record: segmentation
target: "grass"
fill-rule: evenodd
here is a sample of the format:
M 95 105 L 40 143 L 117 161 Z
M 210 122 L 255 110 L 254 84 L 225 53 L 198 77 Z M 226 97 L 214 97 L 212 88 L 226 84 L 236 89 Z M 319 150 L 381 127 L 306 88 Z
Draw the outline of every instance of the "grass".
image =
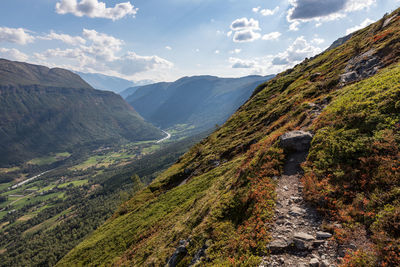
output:
M 76 186 L 81 186 L 87 184 L 88 184 L 88 180 L 87 179 L 83 180 L 78 180 L 61 184 L 56 187 L 61 188 L 67 187 L 71 185 Z
M 19 221 L 24 222 L 29 220 L 35 216 L 35 214 L 30 213 L 32 214 L 27 214 L 17 219 Z
M 142 154 L 144 154 L 144 155 L 152 153 L 159 149 L 160 149 L 161 145 L 159 145 L 153 144 L 155 145 L 151 145 L 150 147 L 147 147 L 142 150 Z
M 7 173 L 17 171 L 21 168 L 19 167 L 12 167 L 10 168 L 0 168 L 0 173 Z
M 41 166 L 45 165 L 49 165 L 60 160 L 70 157 L 72 155 L 68 152 L 62 152 L 54 155 L 44 157 L 36 158 L 33 159 L 27 162 L 28 164 Z
M 121 161 L 122 160 L 127 159 L 131 159 L 136 155 L 132 155 L 125 153 L 119 153 L 114 152 L 104 155 L 97 155 L 89 157 L 86 161 L 71 168 L 71 170 L 85 170 L 94 167 L 96 168 L 107 167 Z

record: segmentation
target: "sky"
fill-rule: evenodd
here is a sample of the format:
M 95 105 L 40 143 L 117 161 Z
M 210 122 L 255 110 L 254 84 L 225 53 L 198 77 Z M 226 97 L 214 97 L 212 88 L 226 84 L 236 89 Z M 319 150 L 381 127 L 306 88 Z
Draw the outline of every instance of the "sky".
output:
M 335 40 L 370 24 L 400 6 L 400 0 L 263 0 L 61 0 L 0 0 L 0 58 L 21 61 L 53 67 L 60 67 L 76 71 L 105 74 L 132 80 L 173 81 L 183 76 L 204 75 L 211 75 L 223 77 L 238 77 L 255 74 L 260 75 L 276 74 L 302 61 L 323 51 Z

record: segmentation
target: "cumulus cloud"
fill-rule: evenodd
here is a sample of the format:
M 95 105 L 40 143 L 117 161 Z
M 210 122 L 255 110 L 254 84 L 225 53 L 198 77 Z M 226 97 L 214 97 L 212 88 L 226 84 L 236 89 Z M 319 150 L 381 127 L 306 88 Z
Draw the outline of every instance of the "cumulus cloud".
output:
M 66 34 L 58 34 L 53 31 L 51 31 L 50 34 L 46 34 L 48 35 L 38 37 L 39 39 L 46 40 L 58 40 L 70 45 L 76 46 L 79 45 L 87 43 L 85 42 L 87 41 L 83 38 L 79 36 L 73 36 Z
M 323 50 L 318 47 L 314 46 L 314 42 L 312 41 L 309 42 L 302 36 L 298 38 L 284 51 L 275 55 L 268 55 L 260 57 L 247 58 L 243 59 L 236 57 L 230 57 L 228 61 L 232 69 L 242 69 L 241 73 L 244 75 L 257 74 L 264 75 L 274 73 L 278 73 L 297 64 L 303 60 L 307 57 L 311 57 Z
M 272 32 L 267 34 L 266 34 L 262 36 L 262 39 L 265 40 L 277 40 L 281 35 L 281 33 L 279 32 Z
M 249 30 L 247 29 L 259 30 L 259 23 L 258 21 L 253 19 L 253 18 L 248 19 L 246 17 L 238 19 L 237 19 L 232 22 L 230 28 L 235 31 L 242 30 Z
M 245 18 L 236 19 L 236 20 L 232 22 L 230 27 L 233 31 L 228 32 L 227 36 L 230 37 L 233 33 L 233 41 L 236 42 L 251 42 L 256 40 L 260 38 L 261 34 L 257 32 L 255 32 L 260 30 L 259 23 L 258 21 L 253 19 L 253 18 L 248 19 L 244 17 Z
M 317 26 L 320 26 L 322 22 L 334 20 L 345 17 L 347 13 L 369 8 L 376 3 L 376 0 L 326 0 L 322 1 L 318 0 L 289 0 L 290 6 L 287 15 L 287 21 L 291 23 L 290 26 L 290 30 L 298 30 L 297 26 L 302 22 L 310 21 L 312 20 L 317 21 Z M 292 24 L 296 22 L 299 24 Z
M 24 45 L 33 42 L 35 38 L 31 35 L 30 35 L 26 29 L 20 28 L 16 28 L 0 27 L 0 42 L 6 42 L 19 44 Z
M 325 42 L 325 40 L 321 38 L 315 38 L 311 40 L 311 42 L 317 45 L 319 45 Z
M 257 64 L 258 63 L 254 60 L 245 60 L 237 58 L 231 57 L 230 56 L 229 61 L 232 65 L 232 68 L 254 68 Z
M 26 61 L 29 57 L 29 56 L 14 48 L 10 49 L 4 48 L 0 48 L 0 56 L 1 58 L 5 58 L 11 60 L 22 61 Z
M 95 30 L 83 29 L 81 38 L 85 41 L 73 48 L 62 49 L 58 48 L 54 49 L 49 49 L 41 53 L 35 53 L 34 57 L 38 63 L 43 64 L 50 65 L 49 62 L 60 62 L 65 67 L 75 70 L 91 72 L 98 72 L 102 73 L 128 77 L 137 74 L 155 70 L 172 68 L 174 64 L 156 55 L 148 56 L 139 55 L 132 51 L 129 51 L 121 55 L 121 53 L 124 43 L 122 40 L 107 34 L 98 32 Z
M 273 65 L 293 65 L 303 60 L 307 57 L 309 57 L 313 56 L 322 51 L 319 47 L 315 47 L 304 38 L 304 36 L 300 36 L 289 46 L 287 50 L 279 54 L 275 57 L 274 58 L 272 62 Z
M 172 47 L 168 46 L 166 46 L 165 49 L 168 50 L 172 50 Z
M 279 6 L 278 6 L 273 9 L 261 9 L 261 7 L 257 7 L 252 9 L 252 10 L 254 13 L 258 13 L 264 16 L 270 16 L 276 14 L 279 10 Z
M 87 16 L 91 18 L 103 18 L 110 19 L 114 21 L 122 18 L 129 15 L 134 17 L 137 13 L 138 9 L 133 6 L 130 2 L 126 2 L 117 4 L 113 7 L 106 7 L 106 4 L 97 0 L 82 0 L 78 2 L 78 0 L 62 0 L 56 4 L 56 12 L 59 14 L 66 14 L 70 13 L 78 17 Z
M 366 19 L 360 24 L 350 28 L 346 30 L 346 35 L 347 35 L 356 31 L 360 29 L 364 28 L 372 23 L 376 22 L 368 18 Z
M 236 42 L 251 42 L 256 40 L 260 38 L 261 36 L 262 35 L 250 29 L 248 30 L 243 30 L 235 32 L 233 37 L 233 41 Z
M 173 64 L 166 60 L 157 56 L 142 56 L 138 55 L 134 52 L 128 52 L 128 53 L 114 61 L 110 64 L 114 69 L 123 74 L 129 76 L 133 75 L 139 72 L 147 71 L 159 68 L 172 68 Z

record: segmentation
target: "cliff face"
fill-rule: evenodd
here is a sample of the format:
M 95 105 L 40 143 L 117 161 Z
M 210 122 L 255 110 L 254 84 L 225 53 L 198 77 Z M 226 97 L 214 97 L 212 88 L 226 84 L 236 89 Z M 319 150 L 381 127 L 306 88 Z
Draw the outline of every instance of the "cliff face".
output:
M 183 266 L 198 264 L 207 266 L 240 264 L 254 266 L 268 259 L 273 238 L 271 232 L 276 222 L 275 212 L 280 206 L 276 204 L 276 188 L 280 186 L 279 177 L 286 174 L 290 153 L 281 147 L 281 136 L 296 129 L 313 134 L 306 162 L 302 165 L 304 172 L 299 178 L 303 183 L 297 187 L 304 188 L 301 197 L 314 206 L 322 217 L 319 226 L 327 239 L 333 233 L 332 239 L 337 245 L 337 260 L 356 266 L 364 263 L 373 266 L 377 264 L 399 265 L 400 163 L 400 22 L 399 9 L 389 16 L 357 32 L 343 44 L 302 63 L 258 87 L 251 98 L 219 129 L 195 146 L 174 165 L 162 174 L 147 188 L 122 205 L 110 220 L 60 261 L 59 266 L 69 265 L 163 265 L 168 261 Z M 308 242 L 303 235 L 292 237 Z

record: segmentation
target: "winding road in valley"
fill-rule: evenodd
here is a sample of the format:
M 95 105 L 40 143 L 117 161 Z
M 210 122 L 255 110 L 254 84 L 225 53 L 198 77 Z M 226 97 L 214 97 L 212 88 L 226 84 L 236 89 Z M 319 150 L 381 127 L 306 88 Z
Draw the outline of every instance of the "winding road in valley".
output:
M 163 130 L 162 130 L 166 135 L 167 133 L 167 136 L 161 139 L 156 142 L 157 144 L 167 140 L 171 137 L 171 134 Z

